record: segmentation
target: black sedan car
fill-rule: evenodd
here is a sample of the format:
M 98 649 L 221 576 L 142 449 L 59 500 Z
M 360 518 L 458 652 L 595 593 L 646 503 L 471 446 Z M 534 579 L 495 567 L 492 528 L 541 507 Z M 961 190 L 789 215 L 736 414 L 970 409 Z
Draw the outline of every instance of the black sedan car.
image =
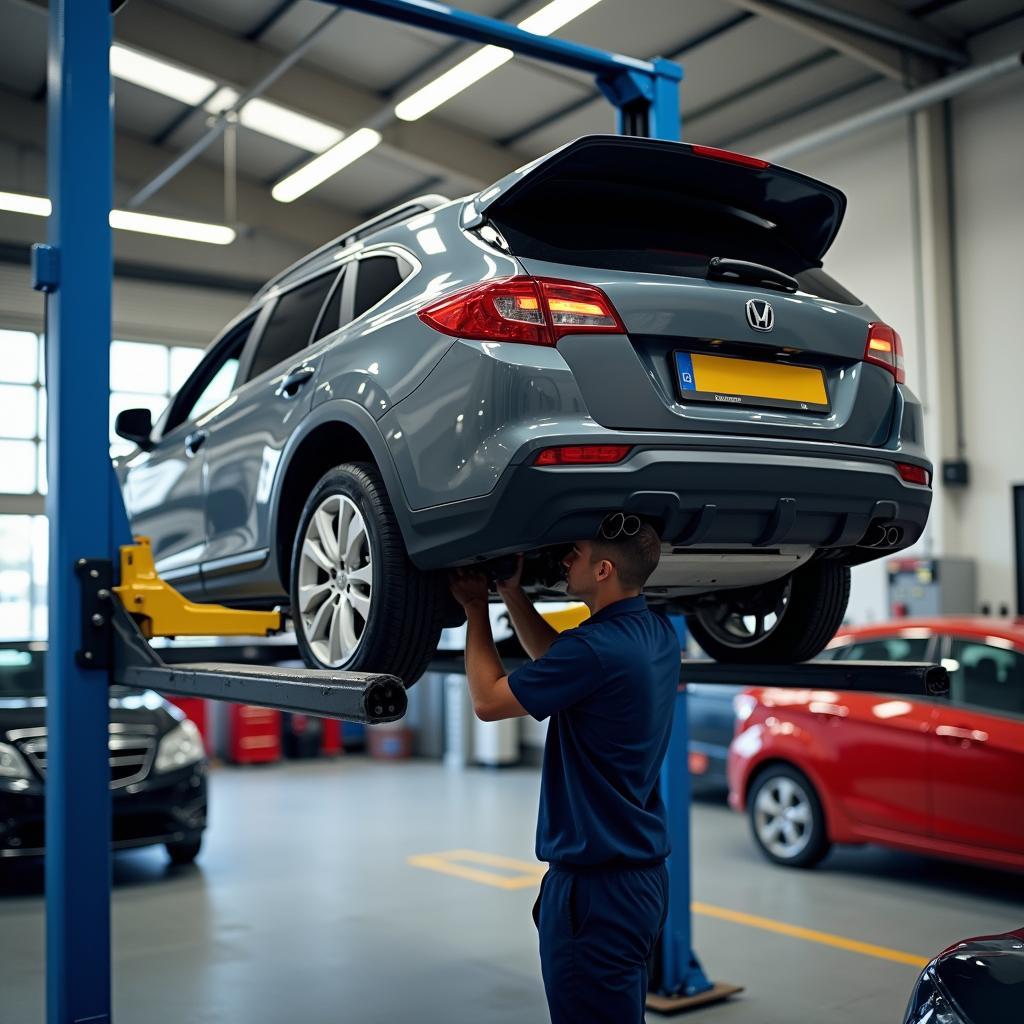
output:
M 903 1024 L 1010 1024 L 1021 1019 L 1024 1006 L 1024 928 L 1006 933 L 965 939 L 949 947 L 931 961 L 922 971 L 906 1012 Z
M 155 693 L 112 686 L 110 696 L 109 754 L 112 793 L 113 847 L 117 849 L 163 844 L 174 863 L 191 863 L 199 853 L 207 814 L 207 763 L 199 730 L 182 712 Z M 44 854 L 44 801 L 47 758 L 46 701 L 43 679 L 44 644 L 0 645 L 0 859 Z

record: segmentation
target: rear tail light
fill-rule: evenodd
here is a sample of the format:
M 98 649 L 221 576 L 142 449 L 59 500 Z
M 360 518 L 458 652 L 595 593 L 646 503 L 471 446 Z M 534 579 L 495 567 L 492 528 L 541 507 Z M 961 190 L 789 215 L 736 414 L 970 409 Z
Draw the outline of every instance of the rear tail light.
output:
M 539 452 L 533 464 L 540 466 L 552 466 L 610 464 L 621 462 L 631 450 L 630 445 L 577 445 L 548 448 Z
M 900 336 L 894 329 L 883 323 L 874 322 L 869 325 L 868 334 L 864 356 L 864 361 L 880 366 L 893 374 L 897 383 L 905 383 L 905 374 L 904 355 Z
M 552 346 L 564 335 L 572 333 L 625 333 L 625 328 L 607 296 L 594 286 L 559 280 L 521 276 L 496 280 L 460 291 L 420 310 L 418 316 L 428 325 L 448 335 L 474 340 L 515 342 Z
M 758 169 L 764 169 L 772 166 L 769 162 L 762 159 L 719 148 L 699 145 L 691 145 L 691 150 L 694 154 Z
M 911 464 L 896 463 L 896 467 L 899 474 L 904 481 L 925 486 L 930 486 L 930 474 L 926 468 Z

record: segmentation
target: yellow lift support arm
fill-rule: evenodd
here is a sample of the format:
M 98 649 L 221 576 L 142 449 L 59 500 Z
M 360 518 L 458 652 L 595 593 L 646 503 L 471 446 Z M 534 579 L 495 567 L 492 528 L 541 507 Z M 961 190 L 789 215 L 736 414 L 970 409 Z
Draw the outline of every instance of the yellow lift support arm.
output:
M 269 635 L 282 629 L 282 614 L 276 611 L 268 612 L 238 610 L 215 604 L 197 604 L 189 601 L 171 586 L 160 578 L 156 571 L 149 538 L 138 536 L 133 545 L 123 545 L 120 549 L 121 584 L 113 588 L 124 607 L 137 621 L 141 633 L 147 638 L 185 636 L 250 636 Z

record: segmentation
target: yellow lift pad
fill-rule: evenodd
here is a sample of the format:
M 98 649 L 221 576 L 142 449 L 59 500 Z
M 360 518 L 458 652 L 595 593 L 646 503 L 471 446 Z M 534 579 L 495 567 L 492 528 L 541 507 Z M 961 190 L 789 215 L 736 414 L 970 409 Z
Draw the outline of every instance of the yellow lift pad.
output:
M 138 620 L 140 630 L 146 638 L 185 636 L 261 636 L 279 632 L 282 627 L 282 616 L 278 611 L 266 612 L 231 609 L 222 605 L 193 603 L 160 578 L 156 571 L 149 537 L 135 537 L 135 544 L 121 546 L 120 585 L 113 588 L 126 610 Z
M 549 611 L 545 610 L 541 612 L 542 617 L 559 633 L 576 627 L 590 617 L 590 611 L 585 604 L 581 603 L 568 608 Z

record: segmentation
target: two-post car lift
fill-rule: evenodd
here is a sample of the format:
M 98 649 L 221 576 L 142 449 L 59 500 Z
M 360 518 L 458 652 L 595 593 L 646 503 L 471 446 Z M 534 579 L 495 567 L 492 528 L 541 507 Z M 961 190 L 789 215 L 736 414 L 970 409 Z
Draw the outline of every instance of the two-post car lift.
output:
M 405 690 L 394 677 L 210 664 L 167 667 L 145 640 L 154 635 L 266 633 L 281 625 L 276 615 L 190 605 L 157 579 L 146 542 L 132 537 L 107 452 L 112 256 L 109 222 L 113 181 L 111 84 L 107 57 L 112 39 L 112 13 L 123 0 L 51 0 L 48 70 L 50 244 L 33 248 L 33 286 L 47 293 L 46 372 L 48 395 L 49 640 L 47 674 L 49 752 L 46 801 L 47 1013 L 48 1024 L 105 1024 L 111 1020 L 110 898 L 111 894 L 111 809 L 108 758 L 108 686 L 116 681 L 169 693 L 231 700 L 358 721 L 392 721 L 405 714 Z M 526 32 L 511 25 L 425 0 L 324 0 L 331 3 L 472 41 L 501 45 L 525 56 L 588 71 L 618 111 L 618 132 L 679 140 L 681 67 L 664 59 L 640 60 Z M 673 834 L 671 909 L 655 972 L 657 993 L 686 1002 L 718 997 L 692 952 L 689 925 L 689 782 L 687 773 L 685 688 L 680 689 L 671 748 L 662 774 Z M 828 687 L 922 694 L 937 685 L 926 667 L 861 667 L 841 679 L 826 669 Z M 740 681 L 726 666 L 687 666 L 687 677 L 720 682 Z M 777 684 L 814 686 L 804 665 Z

